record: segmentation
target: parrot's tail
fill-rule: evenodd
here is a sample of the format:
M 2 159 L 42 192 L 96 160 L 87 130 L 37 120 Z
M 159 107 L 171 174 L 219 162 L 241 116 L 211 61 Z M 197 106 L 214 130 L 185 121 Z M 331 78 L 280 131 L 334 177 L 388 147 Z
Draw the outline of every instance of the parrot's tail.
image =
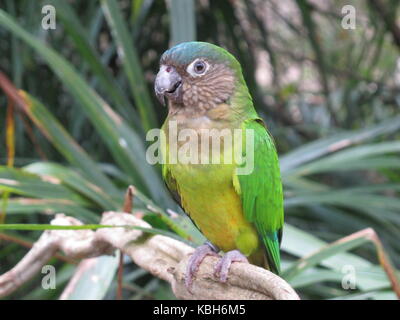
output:
M 268 238 L 264 239 L 265 248 L 264 255 L 264 264 L 267 265 L 268 269 L 269 270 L 274 273 L 278 275 L 280 274 L 280 245 L 278 239 L 273 239 Z
M 264 255 L 263 263 L 262 267 L 263 267 L 268 270 L 272 272 L 277 275 L 281 274 L 280 273 L 280 266 L 273 262 L 271 263 L 268 256 L 267 251 Z

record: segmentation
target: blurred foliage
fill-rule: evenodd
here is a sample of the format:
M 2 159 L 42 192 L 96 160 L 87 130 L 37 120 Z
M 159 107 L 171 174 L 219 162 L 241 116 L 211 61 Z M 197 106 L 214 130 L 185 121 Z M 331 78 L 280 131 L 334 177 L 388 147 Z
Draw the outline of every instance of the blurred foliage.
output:
M 367 1 L 255 0 L 216 1 L 144 0 L 61 1 L 1 0 L 0 5 L 0 68 L 16 87 L 24 90 L 27 108 L 15 108 L 15 169 L 7 167 L 6 143 L 0 143 L 0 193 L 3 197 L 7 223 L 47 223 L 55 212 L 63 212 L 94 224 L 103 210 L 121 210 L 125 188 L 132 183 L 138 191 L 134 210 L 157 228 L 173 232 L 197 244 L 204 239 L 184 215 L 169 215 L 168 209 L 182 213 L 170 198 L 161 180 L 159 168 L 150 166 L 145 160 L 145 130 L 162 125 L 167 112 L 155 99 L 152 89 L 160 55 L 173 43 L 193 39 L 211 42 L 225 47 L 238 58 L 258 112 L 265 120 L 275 139 L 280 155 L 285 194 L 286 225 L 283 242 L 283 274 L 303 298 L 333 299 L 395 299 L 385 274 L 379 265 L 374 247 L 367 245 L 352 247 L 339 246 L 315 257 L 311 267 L 292 273 L 297 259 L 309 255 L 326 244 L 367 227 L 375 229 L 396 267 L 400 268 L 400 153 L 400 66 L 397 28 L 399 1 L 371 0 Z M 139 269 L 127 259 L 124 278 L 124 297 L 128 299 L 174 299 L 168 285 Z M 58 271 L 57 290 L 49 291 L 40 289 L 40 275 L 13 294 L 11 298 L 57 299 L 76 266 L 53 260 Z M 17 264 L 27 250 L 15 243 L 2 241 L 0 245 L 0 274 Z M 115 299 L 115 259 L 104 259 L 100 267 L 109 284 L 108 290 L 92 292 L 90 297 Z M 51 3 L 57 10 L 57 26 L 55 30 L 43 30 L 41 7 Z M 341 8 L 349 4 L 356 8 L 356 29 L 343 30 Z M 6 142 L 6 114 L 10 107 L 8 98 L 0 92 L 0 140 Z M 342 289 L 343 266 L 353 266 L 357 272 L 356 290 Z M 31 243 L 39 237 L 39 231 L 6 231 L 8 235 Z M 84 278 L 74 297 L 82 297 L 86 291 Z

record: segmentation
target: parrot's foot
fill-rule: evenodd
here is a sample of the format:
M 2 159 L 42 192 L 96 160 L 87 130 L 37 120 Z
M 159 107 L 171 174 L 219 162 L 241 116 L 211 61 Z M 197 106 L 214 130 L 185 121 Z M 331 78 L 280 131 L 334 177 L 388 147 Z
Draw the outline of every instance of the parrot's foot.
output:
M 214 270 L 214 274 L 217 278 L 219 274 L 219 276 L 220 282 L 225 283 L 227 280 L 228 275 L 230 267 L 233 261 L 234 262 L 243 262 L 248 263 L 248 262 L 247 258 L 239 251 L 238 250 L 234 250 L 227 252 L 220 260 Z
M 219 256 L 217 252 L 218 252 L 218 248 L 217 248 L 209 242 L 207 241 L 202 245 L 196 248 L 196 249 L 190 258 L 187 265 L 185 277 L 185 285 L 188 291 L 191 293 L 191 287 L 193 282 L 193 278 L 195 274 L 198 270 L 201 263 L 207 255 Z

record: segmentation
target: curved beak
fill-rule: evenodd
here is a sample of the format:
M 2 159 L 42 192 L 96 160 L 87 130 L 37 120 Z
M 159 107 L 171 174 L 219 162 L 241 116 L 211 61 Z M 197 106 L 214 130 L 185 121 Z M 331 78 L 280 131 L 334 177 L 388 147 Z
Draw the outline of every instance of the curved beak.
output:
M 182 79 L 178 73 L 172 66 L 162 65 L 156 77 L 154 87 L 156 95 L 161 104 L 165 105 L 165 97 L 171 98 L 176 101 L 180 99 L 180 93 L 181 89 Z

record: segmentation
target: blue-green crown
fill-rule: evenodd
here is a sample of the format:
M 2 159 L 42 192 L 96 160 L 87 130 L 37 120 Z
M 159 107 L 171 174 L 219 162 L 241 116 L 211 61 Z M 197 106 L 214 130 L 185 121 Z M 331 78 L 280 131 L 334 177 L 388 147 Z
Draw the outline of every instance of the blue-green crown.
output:
M 188 64 L 197 58 L 204 58 L 213 62 L 223 62 L 228 63 L 231 67 L 235 69 L 239 68 L 240 70 L 240 65 L 236 58 L 226 50 L 218 46 L 205 42 L 198 42 L 194 41 L 192 42 L 184 42 L 177 45 L 171 48 L 164 53 L 161 58 L 161 63 L 170 62 L 183 66 Z

